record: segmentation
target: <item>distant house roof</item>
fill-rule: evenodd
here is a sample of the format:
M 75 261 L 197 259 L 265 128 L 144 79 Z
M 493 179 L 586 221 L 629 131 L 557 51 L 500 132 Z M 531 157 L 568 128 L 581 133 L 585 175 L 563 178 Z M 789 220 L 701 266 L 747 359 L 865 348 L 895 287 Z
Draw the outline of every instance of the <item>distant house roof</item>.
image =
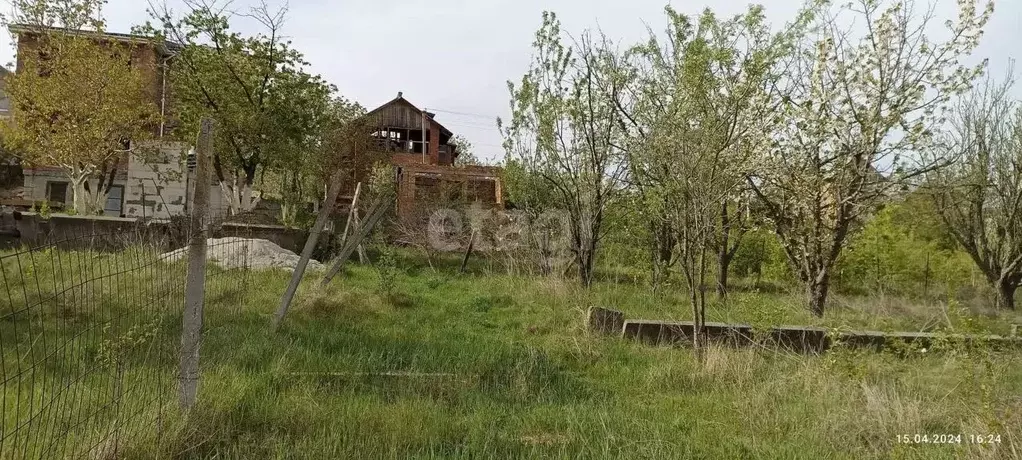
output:
M 438 125 L 444 135 L 449 136 L 453 136 L 452 132 L 434 119 L 434 114 L 422 110 L 404 98 L 402 93 L 398 93 L 397 97 L 369 112 L 365 116 L 367 118 L 382 111 L 388 107 L 397 104 L 403 104 L 422 114 L 427 115 L 432 121 Z
M 26 24 L 13 24 L 9 26 L 9 30 L 15 34 L 51 32 L 59 32 L 74 35 L 98 37 L 121 42 L 151 44 L 156 40 L 152 37 L 141 35 L 106 32 L 100 32 L 92 30 L 79 30 L 56 27 L 45 26 Z M 167 41 L 157 48 L 163 55 L 169 55 L 181 49 L 182 45 L 171 41 Z

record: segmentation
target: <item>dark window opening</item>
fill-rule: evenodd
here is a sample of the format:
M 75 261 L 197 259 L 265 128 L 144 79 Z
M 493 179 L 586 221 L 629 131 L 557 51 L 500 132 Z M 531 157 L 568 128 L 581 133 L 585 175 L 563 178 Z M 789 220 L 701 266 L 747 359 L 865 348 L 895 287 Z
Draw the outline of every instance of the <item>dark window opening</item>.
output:
M 114 185 L 110 187 L 104 209 L 105 213 L 121 216 L 123 207 L 124 185 Z
M 463 189 L 465 185 L 464 182 L 458 181 L 445 181 L 443 186 L 445 193 L 447 202 L 459 202 L 463 199 L 464 193 Z
M 68 183 L 66 182 L 48 182 L 46 188 L 46 193 L 47 201 L 55 203 L 63 204 L 66 202 Z
M 428 145 L 429 137 L 427 131 L 426 140 L 423 142 L 423 131 L 410 129 L 389 127 L 384 127 L 373 133 L 374 142 L 377 148 L 383 151 L 391 152 L 420 153 L 429 152 Z
M 496 203 L 496 186 L 494 182 L 489 180 L 474 180 L 467 183 L 467 197 L 469 201 L 480 201 L 484 203 Z

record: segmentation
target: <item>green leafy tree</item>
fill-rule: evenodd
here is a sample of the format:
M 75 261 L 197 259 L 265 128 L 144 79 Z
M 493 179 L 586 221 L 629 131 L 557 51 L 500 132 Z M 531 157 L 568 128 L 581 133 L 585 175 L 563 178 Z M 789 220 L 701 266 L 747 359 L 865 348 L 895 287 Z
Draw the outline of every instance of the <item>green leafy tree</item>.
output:
M 621 111 L 629 133 L 626 147 L 630 168 L 629 182 L 638 193 L 641 214 L 649 223 L 653 258 L 654 283 L 666 277 L 671 266 L 678 260 L 679 238 L 694 217 L 693 210 L 679 212 L 680 200 L 717 199 L 713 218 L 703 224 L 714 223 L 707 240 L 697 246 L 714 248 L 719 270 L 717 278 L 718 292 L 722 297 L 726 294 L 728 268 L 750 223 L 748 209 L 749 195 L 742 184 L 754 152 L 771 130 L 778 101 L 768 90 L 781 76 L 775 72 L 775 63 L 791 50 L 791 43 L 805 24 L 805 14 L 779 34 L 772 33 L 760 6 L 752 6 L 745 13 L 728 18 L 719 18 L 709 9 L 692 18 L 667 7 L 668 27 L 663 38 L 652 33 L 647 41 L 629 50 L 618 71 L 631 82 L 624 91 L 616 92 L 616 107 Z M 698 182 L 725 171 L 742 179 L 737 185 L 724 180 L 708 185 L 725 187 L 721 194 L 691 194 L 681 190 Z M 709 167 L 704 171 L 693 169 L 696 164 Z
M 475 154 L 474 149 L 470 141 L 462 135 L 459 134 L 454 136 L 449 142 L 449 144 L 456 146 L 458 154 L 456 164 L 456 166 L 479 166 L 484 164 Z
M 523 249 L 529 260 L 534 260 L 542 274 L 550 275 L 566 256 L 567 245 L 563 244 L 566 237 L 563 222 L 557 220 L 561 197 L 544 176 L 533 169 L 528 168 L 518 159 L 511 157 L 504 160 L 501 170 L 501 182 L 506 207 L 514 211 L 508 217 L 514 220 L 506 226 L 507 232 L 497 239 L 516 241 L 518 249 Z
M 621 150 L 615 146 L 614 138 L 620 135 L 619 116 L 606 92 L 608 87 L 620 84 L 608 70 L 612 59 L 606 43 L 596 44 L 588 33 L 572 46 L 562 44 L 560 26 L 555 14 L 544 11 L 542 25 L 535 35 L 533 62 L 519 84 L 507 82 L 511 96 L 512 116 L 507 126 L 499 123 L 505 137 L 505 147 L 511 157 L 518 161 L 525 170 L 542 178 L 546 187 L 553 189 L 554 206 L 565 211 L 570 225 L 570 247 L 581 284 L 588 287 L 593 281 L 593 267 L 600 241 L 605 231 L 604 221 L 606 208 L 614 203 L 623 188 L 627 168 Z
M 305 222 L 311 223 L 312 215 L 303 212 L 309 202 L 317 203 L 323 197 L 325 186 L 338 169 L 349 167 L 341 162 L 342 148 L 340 144 L 345 137 L 346 130 L 350 129 L 358 118 L 366 113 L 365 108 L 356 102 L 340 97 L 326 102 L 326 106 L 312 111 L 321 115 L 314 122 L 320 129 L 292 148 L 277 152 L 281 166 L 267 173 L 263 185 L 265 191 L 277 194 L 281 200 L 281 221 L 286 225 L 303 227 Z M 343 179 L 348 179 L 351 175 L 345 175 Z
M 104 32 L 105 24 L 99 17 L 99 10 L 104 2 L 93 0 L 16 0 L 14 14 L 3 21 L 6 26 L 17 24 L 21 34 L 31 34 L 36 47 L 27 55 L 19 56 L 19 72 L 7 78 L 5 90 L 12 103 L 12 118 L 2 125 L 5 146 L 20 155 L 24 164 L 40 166 L 59 166 L 65 173 L 72 187 L 74 212 L 81 214 L 101 213 L 121 160 L 127 155 L 136 154 L 153 136 L 160 117 L 153 94 L 147 89 L 146 68 L 130 59 L 135 45 L 123 42 L 103 42 L 96 37 Z
M 175 17 L 166 5 L 149 11 L 159 27 L 148 24 L 138 29 L 181 45 L 170 74 L 178 128 L 174 133 L 183 139 L 194 139 L 202 117 L 212 117 L 218 123 L 214 143 L 214 170 L 233 214 L 252 210 L 261 197 L 253 188 L 258 172 L 292 167 L 289 161 L 299 156 L 313 153 L 316 138 L 328 118 L 334 88 L 318 76 L 307 73 L 305 57 L 281 35 L 286 10 L 271 11 L 263 4 L 243 16 L 255 20 L 264 30 L 250 37 L 231 30 L 229 22 L 239 16 L 227 13 L 226 6 L 188 1 L 189 12 L 182 17 Z
M 733 205 L 742 198 L 747 175 L 754 168 L 759 146 L 765 143 L 773 129 L 778 101 L 769 90 L 780 77 L 775 71 L 777 62 L 791 49 L 790 33 L 773 34 L 760 7 L 751 7 L 746 13 L 722 20 L 708 9 L 697 17 L 686 17 L 667 7 L 669 21 L 668 42 L 662 43 L 654 36 L 645 44 L 634 49 L 630 74 L 637 76 L 635 89 L 618 100 L 617 106 L 631 123 L 635 141 L 629 150 L 633 176 L 653 211 L 650 215 L 664 220 L 656 223 L 671 230 L 677 245 L 678 261 L 687 286 L 696 324 L 696 347 L 700 346 L 700 331 L 706 315 L 708 275 L 712 257 L 717 257 L 725 272 L 737 249 L 733 240 L 741 233 L 734 226 L 744 215 Z M 725 275 L 717 277 L 719 282 L 726 283 Z M 721 285 L 718 292 L 726 293 L 726 285 Z

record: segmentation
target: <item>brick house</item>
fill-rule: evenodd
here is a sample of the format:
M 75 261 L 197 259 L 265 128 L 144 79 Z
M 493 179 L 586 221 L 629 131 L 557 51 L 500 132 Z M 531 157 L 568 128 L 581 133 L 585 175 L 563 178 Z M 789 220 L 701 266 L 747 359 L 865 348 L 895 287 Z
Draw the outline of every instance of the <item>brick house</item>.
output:
M 375 157 L 389 157 L 390 163 L 394 168 L 398 194 L 397 213 L 401 220 L 408 221 L 425 217 L 422 212 L 428 210 L 428 205 L 441 202 L 465 204 L 478 203 L 488 207 L 503 208 L 503 199 L 500 175 L 501 169 L 497 167 L 481 166 L 462 166 L 457 164 L 458 153 L 457 146 L 450 143 L 454 134 L 435 119 L 435 114 L 420 109 L 404 98 L 400 92 L 396 98 L 364 115 L 374 129 L 372 146 Z M 342 202 L 351 202 L 355 182 L 364 181 L 368 169 L 364 167 L 355 171 L 353 179 L 342 196 Z
M 417 108 L 399 93 L 396 98 L 365 115 L 375 129 L 370 151 L 355 156 L 351 180 L 347 180 L 339 202 L 351 204 L 357 182 L 367 180 L 371 165 L 361 158 L 389 158 L 398 184 L 397 214 L 403 219 L 412 219 L 423 210 L 425 202 L 450 201 L 481 203 L 490 207 L 503 207 L 499 168 L 480 166 L 459 166 L 457 147 L 450 143 L 453 133 L 437 121 L 432 114 Z M 110 216 L 163 218 L 184 213 L 192 173 L 184 160 L 189 151 L 189 145 L 162 140 L 173 127 L 162 124 L 154 129 L 162 159 L 155 163 L 144 163 L 133 155 L 124 154 L 121 158 L 105 208 L 105 214 Z M 163 45 L 147 37 L 127 34 L 59 30 L 63 33 L 81 34 L 112 46 L 128 45 L 132 51 L 129 65 L 136 66 L 146 75 L 147 85 L 154 101 L 164 115 L 172 113 L 173 100 L 167 76 L 177 48 L 174 44 Z M 63 170 L 59 167 L 37 166 L 24 169 L 24 185 L 19 199 L 0 199 L 0 203 L 24 208 L 46 201 L 54 209 L 60 209 L 71 201 L 72 190 Z M 24 60 L 38 56 L 40 28 L 34 26 L 11 25 L 10 30 L 18 38 L 17 57 L 20 69 Z M 213 212 L 222 212 L 224 199 L 219 185 L 211 184 L 210 201 Z
M 181 143 L 165 141 L 163 137 L 173 128 L 166 120 L 172 100 L 167 75 L 177 47 L 173 44 L 162 44 L 143 36 L 116 33 L 85 31 L 74 31 L 16 24 L 10 26 L 10 30 L 17 39 L 17 67 L 22 70 L 25 59 L 40 58 L 39 43 L 41 33 L 49 31 L 86 36 L 112 47 L 119 45 L 131 50 L 129 65 L 141 71 L 154 102 L 164 117 L 160 125 L 153 127 L 161 162 L 147 164 L 126 153 L 120 157 L 104 211 L 107 216 L 164 218 L 185 212 L 189 171 L 183 159 L 188 153 L 190 147 Z M 71 202 L 72 192 L 69 182 L 61 168 L 49 166 L 23 167 L 24 184 L 20 199 L 5 200 L 4 204 L 22 207 L 31 206 L 45 201 L 54 209 L 62 209 Z M 211 199 L 216 209 L 220 201 L 220 187 L 211 187 Z

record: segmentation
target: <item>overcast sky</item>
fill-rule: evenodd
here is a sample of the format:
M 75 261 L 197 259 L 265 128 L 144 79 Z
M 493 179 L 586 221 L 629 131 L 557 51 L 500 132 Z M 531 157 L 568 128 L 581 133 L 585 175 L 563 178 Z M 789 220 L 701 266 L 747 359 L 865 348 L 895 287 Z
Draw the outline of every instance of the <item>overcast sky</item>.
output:
M 562 30 L 575 34 L 587 28 L 601 28 L 609 37 L 632 43 L 645 37 L 647 24 L 660 32 L 664 27 L 663 0 L 291 0 L 285 32 L 311 64 L 311 72 L 321 74 L 344 94 L 371 109 L 394 98 L 399 90 L 414 104 L 437 113 L 437 120 L 456 133 L 464 134 L 474 145 L 478 156 L 491 161 L 502 157 L 501 139 L 493 120 L 508 116 L 507 79 L 518 81 L 529 65 L 533 34 L 540 24 L 542 10 L 555 11 L 563 22 Z M 1022 45 L 1022 0 L 997 0 L 995 13 L 977 55 L 990 58 L 992 72 L 1002 75 L 1010 59 L 1019 58 Z M 110 0 L 104 11 L 110 32 L 124 32 L 147 19 L 144 0 Z M 671 2 L 678 11 L 694 14 L 711 5 L 720 15 L 731 15 L 746 9 L 748 0 L 682 1 Z M 778 26 L 791 19 L 800 2 L 795 0 L 761 0 L 772 23 Z M 0 34 L 0 62 L 12 62 L 14 52 L 8 34 Z M 955 14 L 955 0 L 937 0 L 938 16 L 947 17 Z M 245 10 L 260 0 L 234 0 L 233 10 Z M 241 19 L 236 28 L 243 32 L 256 30 Z M 272 6 L 284 6 L 283 0 L 265 0 Z M 168 0 L 173 8 L 180 0 Z

